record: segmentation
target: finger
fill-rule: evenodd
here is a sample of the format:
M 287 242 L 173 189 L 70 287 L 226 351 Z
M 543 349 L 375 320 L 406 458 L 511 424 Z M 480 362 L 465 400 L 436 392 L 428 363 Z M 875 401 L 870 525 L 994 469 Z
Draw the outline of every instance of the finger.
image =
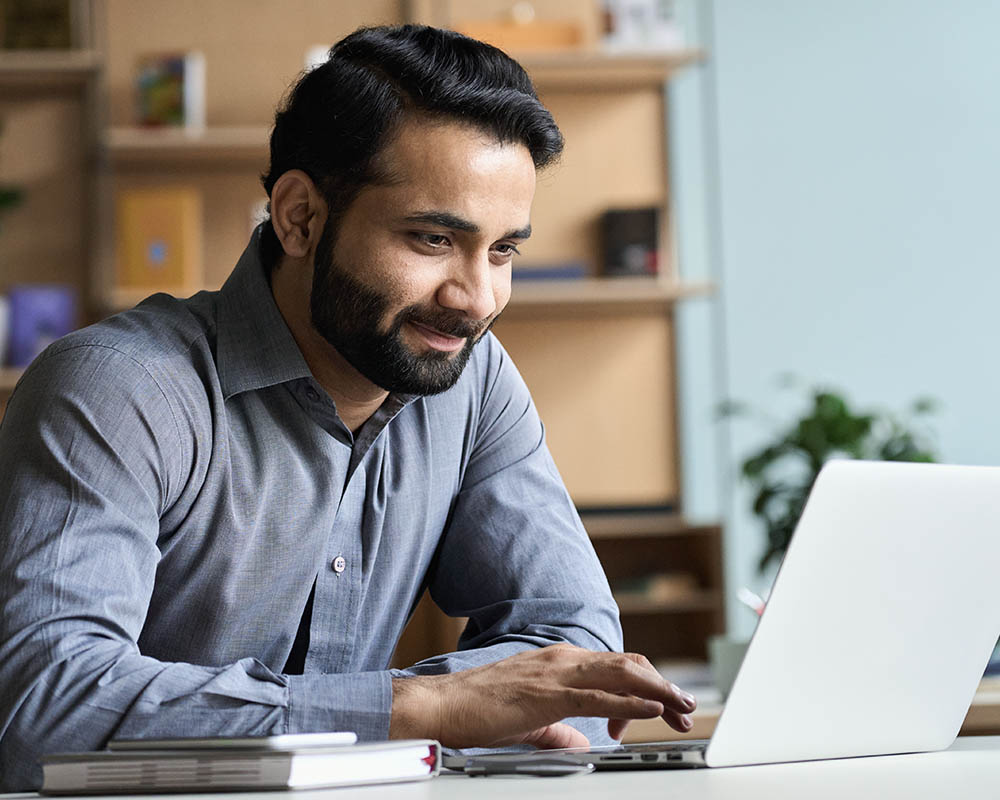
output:
M 590 742 L 586 736 L 568 724 L 559 722 L 548 725 L 530 732 L 525 736 L 523 743 L 532 745 L 540 749 L 556 749 L 574 747 L 590 747 Z
M 610 738 L 620 742 L 623 737 L 626 729 L 630 722 L 630 720 L 618 718 L 620 719 L 608 719 L 608 731 Z
M 663 704 L 657 701 L 631 695 L 622 695 L 597 689 L 566 689 L 563 699 L 566 704 L 564 716 L 580 716 L 603 717 L 611 719 L 645 719 L 663 715 L 667 710 Z
M 592 658 L 579 665 L 573 684 L 580 688 L 594 689 L 627 694 L 662 703 L 664 707 L 682 714 L 692 712 L 696 705 L 694 698 L 663 678 L 644 656 L 632 653 L 607 653 L 603 654 L 591 654 Z
M 658 671 L 645 656 L 637 653 L 623 653 L 627 658 L 649 673 L 654 674 L 666 683 L 675 698 L 673 703 L 668 701 L 666 705 L 673 708 L 682 714 L 690 713 L 694 711 L 697 705 L 696 698 L 673 683 L 663 678 Z
M 690 716 L 667 709 L 661 716 L 668 725 L 675 730 L 682 733 L 687 733 L 693 728 L 693 722 Z

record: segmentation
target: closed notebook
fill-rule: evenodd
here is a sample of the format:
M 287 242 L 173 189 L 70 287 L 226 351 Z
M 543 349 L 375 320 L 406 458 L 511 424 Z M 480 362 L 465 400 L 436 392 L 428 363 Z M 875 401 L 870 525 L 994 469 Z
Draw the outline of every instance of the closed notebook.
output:
M 54 754 L 42 758 L 43 794 L 112 794 L 179 791 L 183 792 L 300 789 L 400 782 L 430 778 L 438 774 L 440 767 L 440 745 L 434 740 L 399 740 L 379 743 L 274 750 L 222 749 L 125 750 Z

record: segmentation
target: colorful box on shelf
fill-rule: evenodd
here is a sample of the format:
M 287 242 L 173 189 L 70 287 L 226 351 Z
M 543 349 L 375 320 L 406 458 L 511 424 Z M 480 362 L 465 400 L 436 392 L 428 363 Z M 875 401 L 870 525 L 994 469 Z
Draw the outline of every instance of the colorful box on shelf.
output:
M 143 126 L 181 126 L 198 129 L 205 127 L 205 59 L 203 54 L 198 52 L 153 54 L 141 57 L 138 62 L 136 82 L 138 123 Z

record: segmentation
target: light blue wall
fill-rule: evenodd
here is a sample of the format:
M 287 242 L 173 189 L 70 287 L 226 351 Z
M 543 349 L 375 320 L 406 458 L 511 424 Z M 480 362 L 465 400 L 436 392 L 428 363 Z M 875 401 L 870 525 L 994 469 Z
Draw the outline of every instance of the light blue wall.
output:
M 722 287 L 716 299 L 681 309 L 679 323 L 685 503 L 693 516 L 725 518 L 729 594 L 742 584 L 763 585 L 754 568 L 763 541 L 733 469 L 764 432 L 747 423 L 712 424 L 711 409 L 722 396 L 736 397 L 786 417 L 801 406 L 801 397 L 776 388 L 775 378 L 784 371 L 841 388 L 860 405 L 900 408 L 919 395 L 937 396 L 945 406 L 935 420 L 941 454 L 946 462 L 1000 464 L 1000 380 L 995 353 L 1000 342 L 1000 222 L 1000 45 L 1000 3 L 983 0 L 753 0 L 690 0 L 682 3 L 690 38 L 708 49 L 710 62 L 671 87 L 673 176 L 682 276 L 716 278 Z M 729 602 L 730 628 L 748 633 L 752 615 Z

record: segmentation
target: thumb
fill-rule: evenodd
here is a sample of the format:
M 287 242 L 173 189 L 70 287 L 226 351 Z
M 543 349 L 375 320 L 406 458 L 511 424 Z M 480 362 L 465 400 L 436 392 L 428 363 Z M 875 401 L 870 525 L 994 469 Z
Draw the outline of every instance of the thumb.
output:
M 575 747 L 589 747 L 590 743 L 585 735 L 565 723 L 557 722 L 534 730 L 525 735 L 522 741 L 525 744 L 533 745 L 539 749 L 557 749 Z

